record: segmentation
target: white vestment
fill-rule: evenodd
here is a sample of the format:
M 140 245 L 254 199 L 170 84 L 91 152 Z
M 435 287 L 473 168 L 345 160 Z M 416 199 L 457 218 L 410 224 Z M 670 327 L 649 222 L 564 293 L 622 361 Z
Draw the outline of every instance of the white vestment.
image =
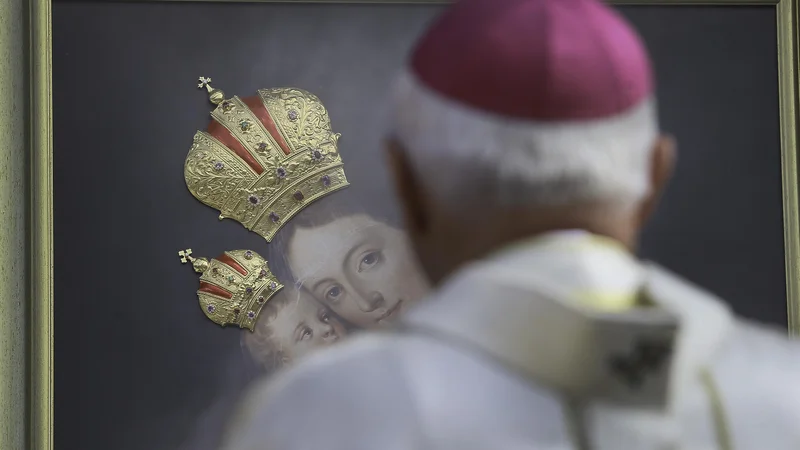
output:
M 800 344 L 789 339 L 785 330 L 773 330 L 734 317 L 727 306 L 712 295 L 654 265 L 642 263 L 613 246 L 597 244 L 600 239 L 584 233 L 561 232 L 520 245 L 463 269 L 429 299 L 407 314 L 398 330 L 362 334 L 313 356 L 300 365 L 253 389 L 231 424 L 225 450 L 777 450 L 800 450 Z M 612 311 L 591 306 L 592 301 L 610 302 L 628 295 L 638 295 L 647 306 Z

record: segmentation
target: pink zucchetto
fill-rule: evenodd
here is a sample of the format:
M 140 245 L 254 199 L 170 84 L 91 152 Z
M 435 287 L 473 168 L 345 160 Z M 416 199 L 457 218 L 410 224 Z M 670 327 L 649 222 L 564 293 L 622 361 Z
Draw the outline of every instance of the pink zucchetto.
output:
M 650 152 L 658 135 L 658 128 L 653 75 L 649 55 L 637 32 L 623 17 L 600 0 L 461 0 L 448 7 L 429 27 L 416 44 L 396 84 L 392 106 L 391 135 L 404 146 L 431 191 L 450 204 L 457 198 L 494 195 L 481 201 L 508 203 L 635 202 L 648 192 Z
M 488 112 L 504 116 L 541 121 L 556 120 L 577 120 L 607 117 L 624 111 L 638 103 L 650 94 L 653 88 L 651 65 L 645 49 L 638 35 L 615 10 L 596 0 L 461 0 L 451 7 L 432 25 L 418 43 L 412 55 L 410 69 L 422 84 L 446 98 Z

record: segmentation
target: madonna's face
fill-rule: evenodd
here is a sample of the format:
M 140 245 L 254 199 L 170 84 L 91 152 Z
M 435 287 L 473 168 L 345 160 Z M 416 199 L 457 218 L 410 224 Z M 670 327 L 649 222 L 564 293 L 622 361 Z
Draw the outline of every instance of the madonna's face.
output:
M 295 278 L 319 301 L 356 326 L 370 328 L 392 321 L 405 309 L 427 293 L 428 286 L 413 257 L 406 236 L 402 231 L 377 221 L 364 213 L 340 218 L 322 226 L 297 229 L 289 245 L 288 260 Z

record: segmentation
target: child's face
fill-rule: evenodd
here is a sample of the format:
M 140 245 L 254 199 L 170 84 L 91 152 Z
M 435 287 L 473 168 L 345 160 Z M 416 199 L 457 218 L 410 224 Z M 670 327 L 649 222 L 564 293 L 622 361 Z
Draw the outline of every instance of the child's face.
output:
M 346 331 L 343 325 L 329 313 L 328 309 L 318 303 L 305 293 L 296 291 L 288 294 L 292 297 L 278 312 L 274 320 L 270 322 L 269 326 L 273 332 L 271 339 L 290 361 L 296 360 L 315 348 L 330 345 L 345 335 Z

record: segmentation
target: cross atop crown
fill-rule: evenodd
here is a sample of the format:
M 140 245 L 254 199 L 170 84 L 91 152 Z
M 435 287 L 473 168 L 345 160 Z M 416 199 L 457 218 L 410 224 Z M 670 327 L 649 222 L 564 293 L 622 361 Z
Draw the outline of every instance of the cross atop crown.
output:
M 182 250 L 178 252 L 182 264 L 183 263 L 184 264 L 190 261 L 193 261 L 194 259 L 191 255 L 193 250 L 189 249 L 185 249 L 187 250 Z
M 192 249 L 186 249 L 178 252 L 179 257 L 182 264 L 187 264 L 185 263 L 191 262 L 194 269 L 197 273 L 202 273 L 208 268 L 209 264 L 207 258 L 195 258 L 192 256 Z
M 208 91 L 209 95 L 209 99 L 213 104 L 217 105 L 221 103 L 224 99 L 224 92 L 211 86 L 212 79 L 209 77 L 204 77 L 202 76 L 198 78 L 198 88 L 204 88 Z

